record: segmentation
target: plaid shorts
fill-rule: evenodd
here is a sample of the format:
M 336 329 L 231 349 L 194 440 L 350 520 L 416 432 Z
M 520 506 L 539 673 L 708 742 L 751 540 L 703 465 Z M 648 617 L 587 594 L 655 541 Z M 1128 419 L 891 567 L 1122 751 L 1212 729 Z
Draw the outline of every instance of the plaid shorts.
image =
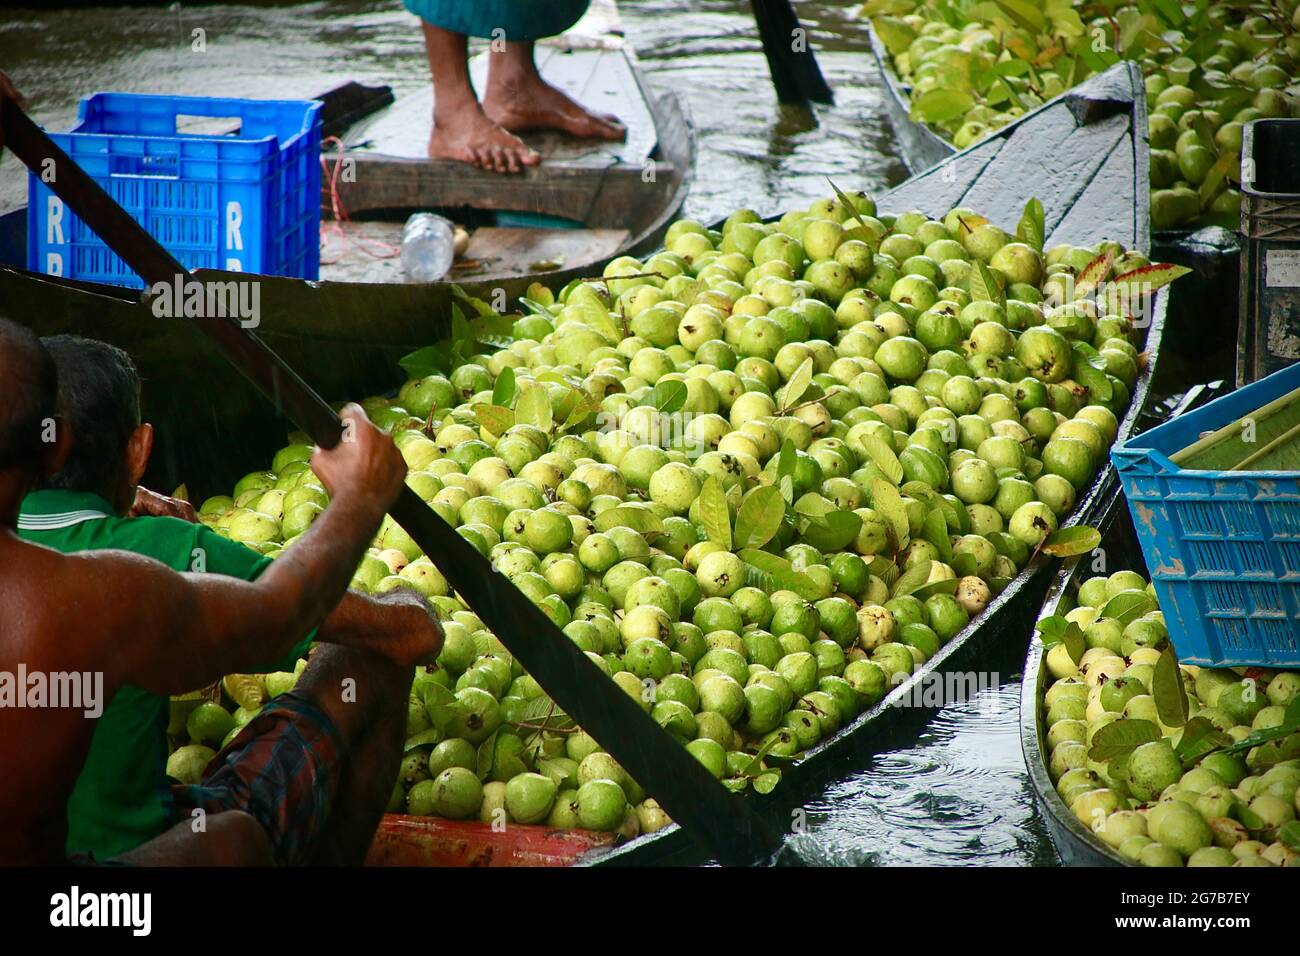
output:
M 301 865 L 319 839 L 330 816 L 337 788 L 341 738 L 333 722 L 307 696 L 291 691 L 274 698 L 205 768 L 202 783 L 195 785 L 173 784 L 178 822 L 196 808 L 212 813 L 239 809 L 252 815 L 266 830 L 277 862 L 283 865 Z

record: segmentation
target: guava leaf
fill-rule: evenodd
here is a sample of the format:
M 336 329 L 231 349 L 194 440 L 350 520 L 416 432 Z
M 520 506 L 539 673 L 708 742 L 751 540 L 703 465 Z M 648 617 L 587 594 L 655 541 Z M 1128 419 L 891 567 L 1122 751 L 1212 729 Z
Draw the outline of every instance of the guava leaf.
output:
M 1045 238 L 1045 217 L 1043 205 L 1037 198 L 1030 198 L 1027 202 L 1016 230 L 1016 239 L 1030 246 L 1042 254 Z M 1023 61 L 1011 60 L 1007 65 Z
M 969 290 L 972 301 L 991 301 L 1004 306 L 1006 301 L 1005 294 L 989 267 L 981 261 L 976 260 L 968 280 Z
M 1121 718 L 1101 728 L 1094 736 L 1088 753 L 1089 759 L 1101 762 L 1107 762 L 1117 757 L 1126 757 L 1141 745 L 1162 739 L 1162 734 L 1158 726 L 1151 721 L 1131 718 Z
M 939 510 L 932 510 L 928 512 L 922 528 L 922 537 L 935 547 L 939 555 L 939 559 L 945 563 L 951 563 L 953 557 L 948 532 L 947 521 Z
M 946 594 L 951 595 L 955 593 L 959 585 L 957 578 L 939 580 L 925 584 L 911 592 L 913 597 L 923 601 L 937 594 Z
M 967 551 L 962 553 L 955 554 L 949 563 L 957 575 L 962 577 L 975 575 L 978 568 L 978 562 L 975 556 Z
M 440 343 L 416 350 L 399 359 L 398 364 L 405 371 L 409 378 L 418 379 L 434 374 L 449 372 L 451 367 L 450 352 L 445 344 Z
M 516 377 L 514 369 L 510 367 L 505 367 L 498 376 L 494 385 L 492 399 L 493 405 L 504 406 L 509 406 L 515 397 L 516 391 Z
M 514 413 L 510 409 L 498 404 L 480 404 L 473 406 L 473 411 L 478 424 L 494 435 L 501 436 L 514 425 L 515 419 Z
M 552 426 L 552 410 L 549 391 L 545 385 L 535 385 L 522 393 L 517 400 L 515 411 L 515 418 L 518 423 L 530 425 L 549 433 Z
M 917 37 L 917 32 L 911 25 L 900 19 L 892 16 L 878 16 L 872 22 L 872 26 L 889 52 L 895 56 L 906 51 L 910 45 Z
M 405 753 L 422 746 L 437 745 L 443 738 L 443 732 L 436 727 L 430 727 L 406 739 L 403 746 L 403 752 Z
M 768 794 L 772 792 L 780 782 L 780 774 L 778 770 L 773 769 L 760 774 L 754 778 L 753 783 L 754 790 L 760 794 Z
M 1193 717 L 1185 725 L 1178 744 L 1175 748 L 1176 753 L 1184 764 L 1189 766 L 1213 751 L 1229 745 L 1234 741 L 1231 737 L 1217 728 L 1205 717 Z
M 1081 361 L 1076 361 L 1073 372 L 1075 380 L 1085 387 L 1093 399 L 1100 402 L 1109 402 L 1114 393 L 1112 384 L 1103 371 L 1097 369 L 1090 360 L 1085 359 Z
M 747 564 L 768 577 L 775 590 L 780 589 L 790 590 L 798 594 L 806 600 L 818 599 L 818 590 L 815 582 L 807 575 L 794 569 L 792 563 L 780 556 L 756 549 L 745 549 L 738 554 Z
M 1240 153 L 1234 151 L 1228 151 L 1219 156 L 1216 161 L 1207 172 L 1199 190 L 1200 205 L 1203 210 L 1209 207 L 1218 194 L 1223 183 L 1232 171 L 1240 169 L 1241 161 Z
M 1077 525 L 1060 529 L 1047 536 L 1040 549 L 1050 555 L 1061 558 L 1066 558 L 1090 552 L 1100 544 L 1101 534 L 1097 529 L 1082 525 Z
M 891 597 L 897 597 L 911 594 L 928 583 L 930 567 L 924 564 L 919 564 L 902 572 L 891 588 Z
M 1077 623 L 1068 620 L 1063 616 L 1054 615 L 1040 619 L 1035 626 L 1040 635 L 1041 642 L 1046 649 L 1063 642 L 1071 659 L 1077 664 L 1086 650 L 1086 644 L 1083 632 Z
M 1114 618 L 1125 627 L 1134 620 L 1150 605 L 1144 594 L 1119 593 L 1105 603 L 1098 617 Z
M 604 510 L 593 519 L 593 526 L 599 532 L 605 532 L 615 527 L 625 527 L 642 534 L 663 532 L 662 522 L 655 513 L 646 508 L 627 506 L 618 506 Z
M 1235 753 L 1249 750 L 1264 743 L 1285 737 L 1300 731 L 1300 698 L 1295 698 L 1285 712 L 1283 723 L 1275 727 L 1262 730 L 1255 731 L 1243 739 L 1223 748 L 1225 753 Z
M 1249 830 L 1258 831 L 1266 828 L 1266 823 L 1255 811 L 1251 810 L 1246 801 L 1236 797 L 1231 814 Z
M 779 490 L 773 486 L 761 486 L 753 489 L 743 498 L 737 514 L 734 537 L 736 548 L 761 548 L 776 534 L 785 515 L 785 503 Z
M 561 427 L 561 431 L 566 431 L 584 422 L 600 408 L 597 400 L 584 390 L 577 389 L 579 396 L 572 409 Z
M 708 540 L 714 542 L 730 552 L 732 545 L 732 536 L 729 512 L 724 491 L 720 481 L 715 475 L 710 475 L 705 481 L 702 487 L 699 500 L 700 519 Z
M 891 484 L 883 479 L 876 478 L 872 484 L 872 507 L 883 518 L 892 532 L 895 548 L 900 550 L 906 546 L 909 540 L 909 523 L 900 492 Z
M 851 511 L 831 510 L 822 514 L 815 522 L 818 530 L 809 535 L 811 542 L 823 552 L 841 551 L 855 540 L 861 528 L 861 517 Z
M 670 380 L 661 382 L 654 386 L 643 404 L 654 407 L 657 411 L 663 414 L 672 414 L 681 409 L 688 397 L 688 388 L 684 381 L 677 380 Z
M 1277 839 L 1290 849 L 1294 851 L 1300 852 L 1300 821 L 1292 820 L 1278 828 L 1277 835 Z
M 912 119 L 931 124 L 942 124 L 966 114 L 975 106 L 975 99 L 971 94 L 961 89 L 938 87 L 928 91 L 913 99 L 910 111 Z
M 1162 263 L 1155 263 L 1135 269 L 1116 277 L 1107 284 L 1107 290 L 1116 289 L 1128 295 L 1152 292 L 1190 273 L 1191 269 L 1181 265 Z
M 555 317 L 545 305 L 540 302 L 528 297 L 522 296 L 517 301 L 530 313 L 540 316 L 552 321 Z
M 794 476 L 797 465 L 797 456 L 795 447 L 790 439 L 786 439 L 783 443 L 778 460 L 778 477 Z
M 1109 249 L 1095 257 L 1081 270 L 1076 279 L 1073 297 L 1075 301 L 1081 300 L 1092 294 L 1110 273 L 1116 259 L 1116 255 L 1113 249 Z
M 476 757 L 476 772 L 480 781 L 486 781 L 493 769 L 495 753 L 495 744 L 500 731 L 498 730 L 489 735 L 477 748 Z
M 810 357 L 805 359 L 790 377 L 783 391 L 782 406 L 783 410 L 787 410 L 795 406 L 807 391 L 808 387 L 811 383 L 814 369 L 813 359 Z
M 827 176 L 827 181 L 837 198 L 848 214 L 848 217 L 857 221 L 859 225 L 866 226 L 852 201 L 845 193 L 843 193 L 835 183 Z
M 1009 14 L 1016 23 L 1036 34 L 1043 32 L 1046 26 L 1046 19 L 1042 10 L 1027 0 L 994 0 L 997 5 Z
M 885 476 L 897 486 L 902 480 L 904 475 L 903 468 L 896 454 L 882 438 L 877 435 L 868 435 L 863 439 L 862 446 L 868 457 Z
M 1186 724 L 1189 714 L 1189 704 L 1176 657 L 1171 647 L 1166 646 L 1162 651 L 1155 665 L 1151 688 L 1161 723 L 1171 727 L 1180 727 Z

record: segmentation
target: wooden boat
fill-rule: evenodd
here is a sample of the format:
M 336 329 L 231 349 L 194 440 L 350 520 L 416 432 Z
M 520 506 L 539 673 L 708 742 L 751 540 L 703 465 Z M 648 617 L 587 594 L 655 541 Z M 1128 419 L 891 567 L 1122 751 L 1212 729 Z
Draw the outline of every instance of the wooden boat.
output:
M 1074 170 L 1059 194 L 1045 194 L 1047 243 L 1091 244 L 1108 237 L 1140 249 L 1148 248 L 1145 137 L 1132 132 L 1145 129 L 1145 120 L 1138 124 L 1141 83 L 1136 70 L 1121 66 L 1112 71 L 1105 92 L 1077 112 L 1063 103 L 1028 116 L 976 147 L 948 159 L 940 166 L 879 197 L 880 209 L 895 212 L 917 209 L 935 217 L 960 204 L 977 209 L 996 222 L 1013 225 L 1032 190 L 1021 187 L 1039 164 L 1035 154 L 1059 136 L 1079 136 L 1080 154 L 1092 159 Z M 775 821 L 786 821 L 809 797 L 870 755 L 910 743 L 935 707 L 916 693 L 945 674 L 1016 666 L 1051 577 L 1052 562 L 1041 557 L 1035 560 L 976 618 L 898 689 L 784 770 L 781 784 L 768 796 L 751 795 Z M 675 825 L 617 846 L 598 846 L 576 853 L 567 861 L 580 865 L 675 865 L 702 861 L 701 850 Z M 419 842 L 433 840 L 424 862 L 433 864 L 485 855 L 496 865 L 507 865 L 499 835 L 479 827 L 476 849 L 457 848 L 450 858 L 442 849 L 443 820 L 387 816 L 371 862 L 387 862 L 388 847 L 407 833 L 420 833 Z M 1150 357 L 1132 393 L 1132 403 L 1120 426 L 1121 438 L 1132 433 L 1151 400 L 1150 387 L 1164 328 L 1167 294 L 1159 292 L 1144 348 Z M 1071 522 L 1091 522 L 1118 493 L 1118 483 L 1109 464 L 1082 496 Z M 525 826 L 517 865 L 528 865 L 529 843 L 556 832 Z M 471 839 L 474 831 L 457 826 L 454 839 Z M 573 847 L 553 846 L 560 860 Z
M 678 214 L 689 188 L 695 148 L 693 133 L 680 99 L 674 93 L 650 91 L 622 32 L 613 0 L 598 0 L 571 30 L 537 45 L 537 63 L 547 80 L 593 108 L 619 115 L 629 130 L 624 143 L 580 141 L 551 132 L 527 133 L 523 138 L 544 157 L 541 164 L 516 175 L 499 175 L 450 161 L 430 161 L 425 153 L 433 102 L 432 86 L 394 102 L 352 85 L 328 94 L 323 144 L 322 211 L 326 224 L 320 279 L 322 283 L 376 283 L 386 287 L 406 285 L 398 255 L 404 221 L 414 211 L 435 210 L 467 228 L 470 242 L 444 281 L 425 291 L 432 309 L 444 304 L 451 282 L 473 282 L 517 297 L 539 274 L 560 284 L 597 273 L 616 255 L 641 255 L 657 247 L 669 222 Z M 0 216 L 0 263 L 20 269 L 26 267 L 26 208 Z M 471 77 L 482 90 L 488 64 L 484 53 L 471 59 Z M 383 313 L 389 288 L 371 289 L 374 312 Z
M 881 210 L 897 213 L 917 208 L 935 217 L 958 205 L 970 206 L 1004 227 L 1014 227 L 1026 200 L 1036 194 L 1044 202 L 1046 243 L 1092 244 L 1106 238 L 1143 251 L 1149 248 L 1144 100 L 1137 69 L 1123 64 L 1108 73 L 1093 95 L 1051 104 L 878 198 Z M 263 465 L 283 440 L 284 424 L 184 323 L 157 320 L 131 297 L 13 272 L 0 272 L 0 314 L 35 325 L 41 332 L 72 331 L 112 339 L 132 352 L 146 377 L 145 396 L 151 418 L 163 433 L 157 445 L 172 456 L 163 469 L 201 462 L 229 476 Z M 394 365 L 415 330 L 431 341 L 447 335 L 447 308 L 438 309 L 422 287 L 406 286 L 384 295 L 385 312 L 376 309 L 374 286 L 265 280 L 260 334 L 330 400 L 394 388 L 401 381 Z M 1051 563 L 1041 557 L 1032 562 L 974 621 L 882 702 L 786 768 L 780 787 L 765 797 L 753 796 L 775 823 L 788 824 L 791 811 L 829 780 L 841 775 L 866 756 L 910 741 L 936 704 L 911 699 L 916 690 L 942 674 L 995 667 L 1012 652 L 1017 660 L 1027 638 L 1022 609 L 1037 609 L 1050 580 Z M 576 862 L 617 865 L 698 861 L 700 851 L 680 828 L 671 826 L 616 847 L 581 842 L 546 828 L 511 826 L 507 840 L 487 827 L 390 816 L 382 825 L 371 862 L 491 862 L 496 865 Z M 1164 325 L 1167 290 L 1158 292 L 1144 348 L 1150 357 L 1132 392 L 1132 404 L 1120 426 L 1120 437 L 1128 436 L 1147 402 Z M 1114 489 L 1109 465 L 1080 498 L 1074 520 L 1090 520 Z M 1080 160 L 1045 178 L 1049 150 L 1067 139 Z M 199 471 L 170 472 L 193 482 Z M 213 489 L 230 487 L 223 477 Z
M 1158 232 L 1152 238 L 1152 255 L 1163 261 L 1173 261 L 1195 268 L 1203 285 L 1202 296 L 1211 295 L 1221 302 L 1224 309 L 1234 315 L 1239 244 L 1234 234 L 1216 226 L 1200 230 L 1181 230 Z M 924 123 L 912 119 L 909 87 L 896 74 L 890 54 L 868 21 L 863 21 L 871 42 L 873 55 L 885 88 L 885 106 L 899 143 L 901 157 L 910 171 L 917 174 L 957 152 L 956 147 Z M 1056 99 L 1069 102 L 1094 95 L 1092 90 L 1099 77 L 1095 75 Z M 1143 98 L 1142 127 L 1146 128 L 1145 98 Z

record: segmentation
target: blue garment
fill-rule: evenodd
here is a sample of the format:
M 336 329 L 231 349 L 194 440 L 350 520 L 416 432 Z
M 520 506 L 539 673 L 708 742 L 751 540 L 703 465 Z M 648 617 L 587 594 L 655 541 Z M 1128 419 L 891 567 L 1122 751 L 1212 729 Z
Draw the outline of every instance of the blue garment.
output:
M 590 0 L 402 0 L 409 11 L 432 25 L 453 32 L 486 39 L 493 39 L 495 30 L 503 30 L 505 38 L 510 41 L 534 40 L 557 35 L 572 27 L 584 15 Z

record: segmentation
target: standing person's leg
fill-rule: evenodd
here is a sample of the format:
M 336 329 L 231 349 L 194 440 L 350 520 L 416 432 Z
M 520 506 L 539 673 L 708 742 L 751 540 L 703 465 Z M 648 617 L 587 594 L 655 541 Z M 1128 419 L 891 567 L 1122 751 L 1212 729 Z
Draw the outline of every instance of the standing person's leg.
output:
M 533 40 L 506 42 L 504 51 L 490 53 L 487 89 L 483 99 L 483 112 L 506 130 L 519 131 L 542 129 L 556 129 L 580 138 L 623 140 L 627 130 L 615 116 L 590 111 L 544 80 L 535 66 Z
M 520 140 L 488 117 L 476 98 L 467 67 L 467 39 L 465 35 L 447 30 L 422 20 L 423 30 L 434 90 L 433 126 L 428 145 L 430 158 L 460 161 L 498 172 L 519 172 L 523 167 L 540 163 L 540 156 Z

